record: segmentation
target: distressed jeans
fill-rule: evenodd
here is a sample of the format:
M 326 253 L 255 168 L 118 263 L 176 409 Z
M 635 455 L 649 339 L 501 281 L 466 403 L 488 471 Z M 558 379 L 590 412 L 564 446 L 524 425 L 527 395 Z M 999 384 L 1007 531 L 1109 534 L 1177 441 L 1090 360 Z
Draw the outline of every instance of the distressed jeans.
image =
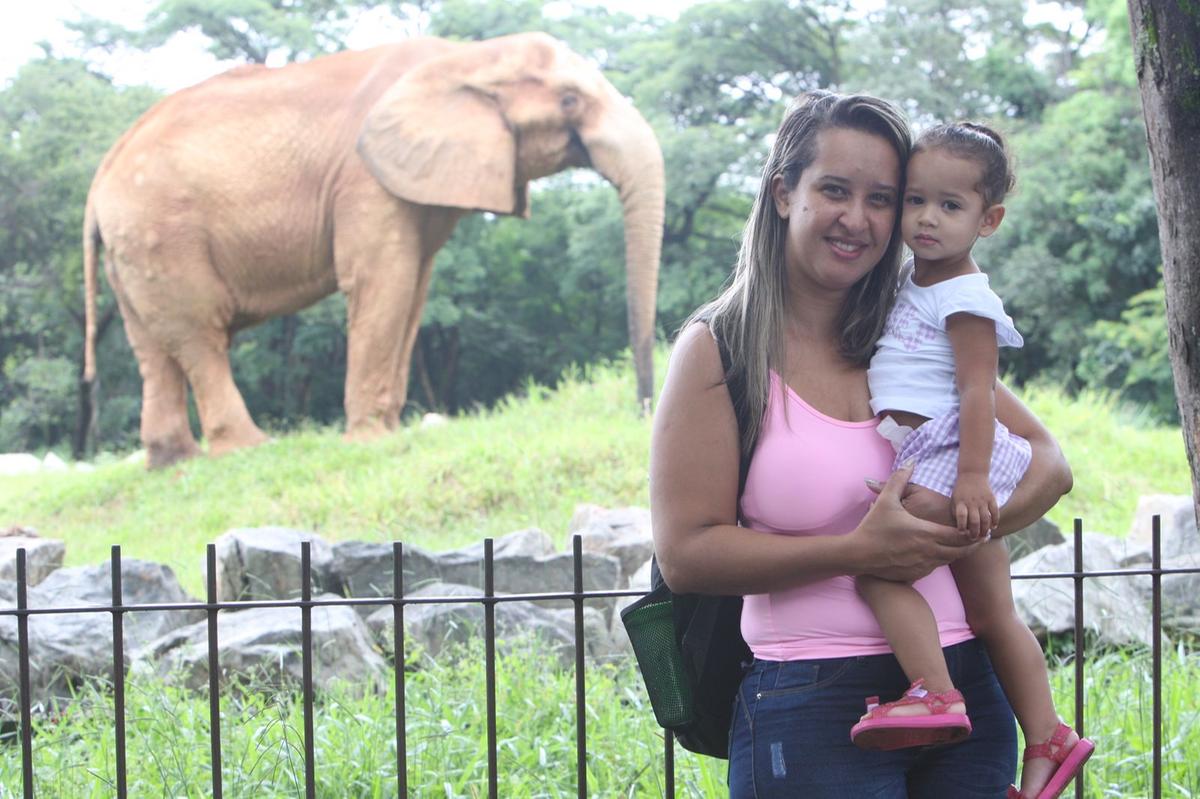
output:
M 850 730 L 865 710 L 865 697 L 878 694 L 885 702 L 900 697 L 909 683 L 892 654 L 786 662 L 755 660 L 744 678 L 736 698 L 730 740 L 729 783 L 731 799 L 947 799 L 1003 799 L 1007 787 L 1016 777 L 1016 729 L 1013 715 L 981 642 L 972 640 L 943 649 L 952 679 L 964 696 L 973 729 L 969 739 L 957 744 L 882 752 L 861 750 L 850 741 Z

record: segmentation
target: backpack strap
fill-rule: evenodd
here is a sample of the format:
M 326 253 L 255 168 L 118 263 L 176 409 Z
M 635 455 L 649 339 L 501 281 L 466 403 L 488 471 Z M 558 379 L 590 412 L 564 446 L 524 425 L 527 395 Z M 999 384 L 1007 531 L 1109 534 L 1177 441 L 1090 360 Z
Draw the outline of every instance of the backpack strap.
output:
M 741 434 L 749 425 L 749 411 L 746 400 L 747 390 L 743 372 L 733 372 L 731 355 L 723 339 L 713 331 L 713 335 L 717 344 L 725 377 L 725 382 L 734 408 L 738 431 L 739 443 L 739 475 L 738 496 L 739 502 L 744 491 L 753 452 L 753 444 L 748 451 L 741 446 Z

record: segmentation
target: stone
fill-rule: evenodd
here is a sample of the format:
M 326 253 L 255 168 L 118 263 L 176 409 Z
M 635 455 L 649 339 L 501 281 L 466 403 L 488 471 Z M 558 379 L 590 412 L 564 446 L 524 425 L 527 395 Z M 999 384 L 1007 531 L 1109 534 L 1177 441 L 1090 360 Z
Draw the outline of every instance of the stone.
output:
M 1178 556 L 1162 563 L 1163 569 L 1198 569 L 1192 573 L 1162 575 L 1162 601 L 1163 629 L 1191 636 L 1200 635 L 1200 553 L 1191 553 Z
M 1097 633 L 1103 641 L 1114 645 L 1149 644 L 1151 627 L 1148 608 L 1135 584 L 1135 577 L 1089 577 L 1084 580 L 1084 620 L 1086 628 Z M 1018 613 L 1038 637 L 1072 632 L 1074 628 L 1074 582 L 1068 578 L 1013 579 L 1013 596 Z M 1061 573 L 1074 571 L 1074 543 L 1070 542 L 1042 548 L 1012 564 L 1011 574 Z M 1115 543 L 1110 537 L 1097 534 L 1083 534 L 1083 571 L 1105 571 L 1119 568 Z
M 448 421 L 447 417 L 441 414 L 433 412 L 427 412 L 422 416 L 420 425 L 422 428 L 439 427 L 446 425 Z
M 332 546 L 333 569 L 340 577 L 347 596 L 356 597 L 391 597 L 393 593 L 393 548 L 390 543 L 338 542 Z M 403 549 L 403 587 L 406 594 L 426 585 L 440 580 L 438 556 L 418 547 L 405 545 Z M 354 605 L 355 610 L 365 619 L 379 606 L 367 605 Z
M 1176 558 L 1182 555 L 1200 552 L 1200 534 L 1197 530 L 1195 508 L 1191 497 L 1184 495 L 1146 495 L 1139 498 L 1127 539 L 1149 549 L 1152 545 L 1152 517 L 1158 514 L 1161 518 L 1161 556 L 1164 560 Z
M 253 608 L 240 611 L 223 611 L 218 614 L 218 661 L 223 682 L 235 675 L 279 687 L 299 687 L 302 683 L 303 671 L 301 610 L 297 608 Z M 311 617 L 314 686 L 324 688 L 335 682 L 357 686 L 366 690 L 383 686 L 386 664 L 374 645 L 367 627 L 348 606 L 313 606 Z M 141 652 L 141 658 L 161 675 L 180 680 L 188 689 L 207 689 L 209 675 L 208 652 L 208 623 L 204 621 L 172 632 L 154 641 Z M 316 599 L 340 599 L 337 595 L 324 594 Z
M 94 678 L 113 680 L 113 630 L 111 612 L 30 615 L 29 625 L 30 682 L 33 707 L 44 709 L 69 702 L 81 682 Z M 28 591 L 28 607 L 33 608 L 109 605 L 111 601 L 111 563 L 96 566 L 59 569 Z M 178 603 L 191 601 L 167 566 L 131 559 L 122 562 L 122 597 L 124 604 Z M 123 618 L 123 646 L 127 666 L 133 660 L 139 647 L 156 637 L 203 617 L 203 611 L 126 612 Z M 16 617 L 0 616 L 0 704 L 16 713 L 18 674 L 18 634 Z M 15 584 L 0 582 L 0 601 L 9 606 L 15 605 Z
M 16 581 L 16 550 L 22 548 L 26 549 L 26 572 L 27 584 L 31 586 L 41 583 L 48 575 L 62 566 L 66 546 L 60 540 L 21 536 L 1 536 L 0 541 L 0 580 Z
M 1065 543 L 1065 539 L 1059 527 L 1051 521 L 1043 517 L 1032 524 L 1021 530 L 1005 536 L 1004 540 L 1008 547 L 1010 562 L 1018 560 L 1043 547 Z
M 70 466 L 60 457 L 52 452 L 47 452 L 41 462 L 41 467 L 43 471 L 60 472 L 68 471 Z
M 646 508 L 630 507 L 610 510 L 594 505 L 581 504 L 577 506 L 568 528 L 569 535 L 581 535 L 583 551 L 613 556 L 619 560 L 621 565 L 620 587 L 628 586 L 629 579 L 654 552 L 650 514 Z
M 341 594 L 343 589 L 340 576 L 333 569 L 332 549 L 324 540 L 312 533 L 280 527 L 230 529 L 216 539 L 217 581 L 217 601 L 288 599 L 299 598 L 301 594 L 301 543 L 310 541 L 310 559 L 312 596 L 327 592 Z
M 0 476 L 13 476 L 38 472 L 41 468 L 41 461 L 34 455 L 27 453 L 2 453 L 0 457 Z
M 538 647 L 546 647 L 564 667 L 574 663 L 574 609 L 547 609 L 528 601 L 516 600 L 495 603 L 495 628 L 498 651 L 523 651 L 535 640 Z M 427 657 L 436 658 L 453 645 L 463 645 L 484 636 L 484 607 L 481 602 L 427 603 L 406 605 L 404 612 L 405 640 L 420 648 Z M 584 607 L 585 654 L 593 659 L 610 654 L 607 624 L 603 614 L 594 608 Z M 478 598 L 483 592 L 472 586 L 435 582 L 413 593 L 410 597 L 447 597 Z M 393 611 L 389 607 L 378 609 L 368 617 L 367 624 L 386 652 L 392 651 Z

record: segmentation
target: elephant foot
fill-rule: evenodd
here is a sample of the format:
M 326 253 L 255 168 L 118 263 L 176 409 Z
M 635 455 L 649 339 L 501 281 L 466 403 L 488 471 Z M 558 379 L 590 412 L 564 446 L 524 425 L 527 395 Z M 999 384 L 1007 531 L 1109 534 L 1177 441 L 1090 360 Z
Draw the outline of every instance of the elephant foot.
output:
M 218 456 L 240 449 L 258 446 L 269 441 L 269 437 L 256 427 L 236 435 L 229 434 L 225 435 L 216 435 L 209 440 L 209 455 Z
M 395 424 L 388 424 L 384 419 L 376 417 L 349 424 L 344 435 L 344 440 L 351 442 L 364 442 L 377 439 L 389 433 L 398 426 L 398 415 Z
M 189 437 L 185 440 L 174 440 L 162 442 L 146 442 L 146 468 L 152 470 L 164 468 L 177 462 L 191 458 L 201 454 L 201 450 L 194 440 Z

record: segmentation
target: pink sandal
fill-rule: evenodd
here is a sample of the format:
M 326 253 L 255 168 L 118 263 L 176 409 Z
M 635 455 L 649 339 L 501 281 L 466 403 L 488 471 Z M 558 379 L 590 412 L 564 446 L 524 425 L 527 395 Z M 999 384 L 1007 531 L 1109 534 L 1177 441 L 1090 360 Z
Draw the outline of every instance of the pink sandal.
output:
M 971 724 L 966 714 L 946 712 L 950 705 L 965 701 L 958 689 L 940 693 L 931 693 L 923 688 L 923 680 L 918 679 L 910 687 L 901 699 L 881 705 L 878 697 L 867 698 L 867 717 L 859 721 L 851 730 L 851 739 L 858 746 L 865 749 L 886 751 L 904 748 L 937 744 L 956 743 L 966 738 L 971 733 Z M 897 707 L 922 703 L 929 711 L 928 715 L 890 716 L 891 710 Z
M 1040 758 L 1049 759 L 1059 764 L 1047 784 L 1035 799 L 1057 799 L 1080 771 L 1095 749 L 1094 743 L 1089 739 L 1081 738 L 1070 748 L 1065 747 L 1065 742 L 1072 731 L 1070 727 L 1060 721 L 1051 738 L 1044 742 L 1027 746 L 1024 750 L 1022 762 Z M 1014 786 L 1010 786 L 1005 799 L 1025 799 L 1024 795 Z

